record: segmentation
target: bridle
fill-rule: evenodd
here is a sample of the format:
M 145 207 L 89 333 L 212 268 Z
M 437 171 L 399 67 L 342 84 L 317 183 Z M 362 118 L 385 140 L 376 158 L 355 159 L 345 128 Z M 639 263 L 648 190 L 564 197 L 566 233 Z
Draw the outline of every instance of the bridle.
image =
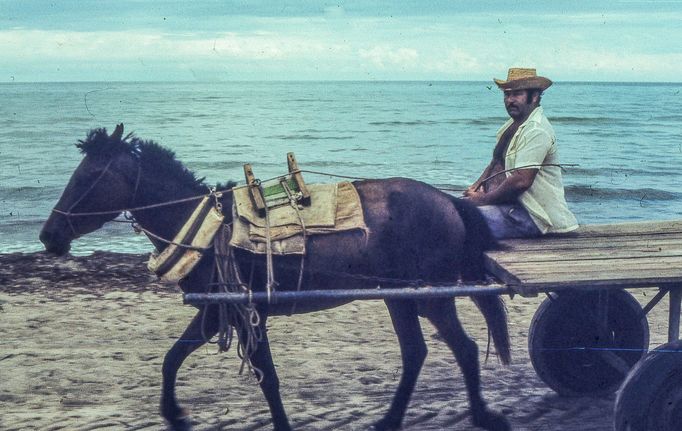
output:
M 107 163 L 102 171 L 83 194 L 73 203 L 69 207 L 65 212 L 55 207 L 51 211 L 53 212 L 65 216 L 75 239 L 79 235 L 72 222 L 72 217 L 81 216 L 88 216 L 114 214 L 119 214 L 128 211 L 134 207 L 134 203 L 136 199 L 141 177 L 142 166 L 139 160 L 137 162 L 137 172 L 132 194 L 127 208 L 120 210 L 104 211 L 96 212 L 76 213 L 72 212 L 75 207 L 82 202 L 102 179 L 109 170 L 114 160 L 113 156 Z

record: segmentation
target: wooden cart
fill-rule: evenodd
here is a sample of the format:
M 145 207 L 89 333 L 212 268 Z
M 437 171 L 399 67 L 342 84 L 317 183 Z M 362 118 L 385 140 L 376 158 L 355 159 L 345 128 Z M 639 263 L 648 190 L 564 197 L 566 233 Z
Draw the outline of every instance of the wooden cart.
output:
M 501 242 L 506 249 L 487 252 L 486 265 L 489 272 L 516 293 L 525 296 L 548 295 L 533 317 L 528 337 L 530 359 L 539 377 L 558 393 L 565 395 L 580 395 L 610 393 L 620 387 L 615 410 L 616 430 L 682 430 L 682 343 L 679 339 L 680 309 L 682 298 L 682 221 L 668 221 L 585 226 L 573 234 L 529 240 L 509 240 Z M 649 331 L 646 315 L 665 295 L 669 295 L 668 343 L 647 354 L 649 343 Z M 656 287 L 659 291 L 644 307 L 625 289 Z

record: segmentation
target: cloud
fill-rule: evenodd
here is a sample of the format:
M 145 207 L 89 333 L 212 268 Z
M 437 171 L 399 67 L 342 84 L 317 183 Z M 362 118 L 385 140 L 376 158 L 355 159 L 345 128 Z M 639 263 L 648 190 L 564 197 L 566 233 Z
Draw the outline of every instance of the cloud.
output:
M 680 13 L 555 13 L 502 14 L 498 12 L 421 16 L 387 16 L 384 12 L 358 17 L 358 12 L 349 6 L 332 4 L 314 16 L 219 16 L 202 21 L 189 17 L 174 27 L 133 25 L 103 26 L 104 30 L 40 29 L 18 26 L 0 32 L 0 80 L 13 75 L 34 79 L 82 80 L 97 79 L 191 79 L 190 68 L 197 77 L 204 71 L 230 74 L 223 79 L 439 79 L 487 80 L 492 76 L 503 76 L 509 66 L 535 65 L 540 72 L 559 80 L 679 80 L 682 75 L 682 51 L 674 41 L 682 38 L 679 27 Z M 54 74 L 41 78 L 43 70 L 62 70 L 58 79 Z
M 490 69 L 485 67 L 477 57 L 472 52 L 459 48 L 452 48 L 444 52 L 443 56 L 436 55 L 432 56 L 424 65 L 424 69 L 441 73 L 445 73 L 454 77 L 460 77 L 464 74 L 475 74 L 484 73 Z
M 332 52 L 336 55 L 350 52 L 350 48 L 342 44 L 332 43 L 301 37 L 262 32 L 245 35 L 231 33 L 212 35 L 147 33 L 143 32 L 88 32 L 25 30 L 0 31 L 0 44 L 5 48 L 0 55 L 5 61 L 50 59 L 71 60 L 123 60 L 132 58 L 185 60 L 218 57 L 249 60 L 269 60 L 288 59 L 327 54 Z
M 375 67 L 382 69 L 393 66 L 396 66 L 400 68 L 413 68 L 417 66 L 417 61 L 419 58 L 419 54 L 417 50 L 412 48 L 396 48 L 384 46 L 376 46 L 369 48 L 362 48 L 357 51 L 361 59 L 369 60 Z

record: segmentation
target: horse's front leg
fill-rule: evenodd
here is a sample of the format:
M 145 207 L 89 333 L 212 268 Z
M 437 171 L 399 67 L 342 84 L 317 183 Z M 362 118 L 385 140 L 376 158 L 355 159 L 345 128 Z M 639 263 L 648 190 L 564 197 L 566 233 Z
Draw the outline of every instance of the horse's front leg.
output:
M 171 431 L 186 431 L 191 429 L 191 424 L 188 414 L 178 405 L 175 395 L 175 387 L 177 372 L 183 362 L 189 355 L 217 333 L 218 329 L 218 321 L 216 307 L 208 307 L 200 310 L 173 346 L 167 353 L 164 359 L 162 370 L 163 379 L 161 401 L 161 415 L 168 421 Z
M 260 379 L 259 383 L 262 391 L 268 403 L 275 431 L 290 431 L 291 427 L 284 409 L 280 393 L 279 384 L 279 379 L 273 362 L 267 335 L 267 329 L 266 325 L 267 313 L 260 310 L 260 321 L 261 338 L 255 351 L 251 354 L 250 359 L 251 364 L 254 368 L 254 372 Z M 245 345 L 245 341 L 242 337 L 242 344 Z

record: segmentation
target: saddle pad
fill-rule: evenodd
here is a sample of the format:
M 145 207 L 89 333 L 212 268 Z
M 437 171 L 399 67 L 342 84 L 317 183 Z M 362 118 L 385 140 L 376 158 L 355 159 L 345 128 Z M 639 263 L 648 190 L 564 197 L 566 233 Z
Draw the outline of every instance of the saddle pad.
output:
M 311 197 L 311 205 L 298 210 L 305 225 L 306 235 L 317 235 L 357 229 L 367 233 L 368 229 L 365 223 L 360 198 L 354 186 L 349 181 L 336 184 L 316 184 L 308 185 Z M 255 253 L 262 254 L 267 253 L 267 229 L 265 225 L 265 219 L 258 216 L 251 202 L 247 187 L 234 189 L 233 220 L 233 232 L 230 245 Z M 270 209 L 271 224 L 270 229 L 272 254 L 305 254 L 305 248 L 302 225 L 295 210 L 289 204 L 281 207 Z

